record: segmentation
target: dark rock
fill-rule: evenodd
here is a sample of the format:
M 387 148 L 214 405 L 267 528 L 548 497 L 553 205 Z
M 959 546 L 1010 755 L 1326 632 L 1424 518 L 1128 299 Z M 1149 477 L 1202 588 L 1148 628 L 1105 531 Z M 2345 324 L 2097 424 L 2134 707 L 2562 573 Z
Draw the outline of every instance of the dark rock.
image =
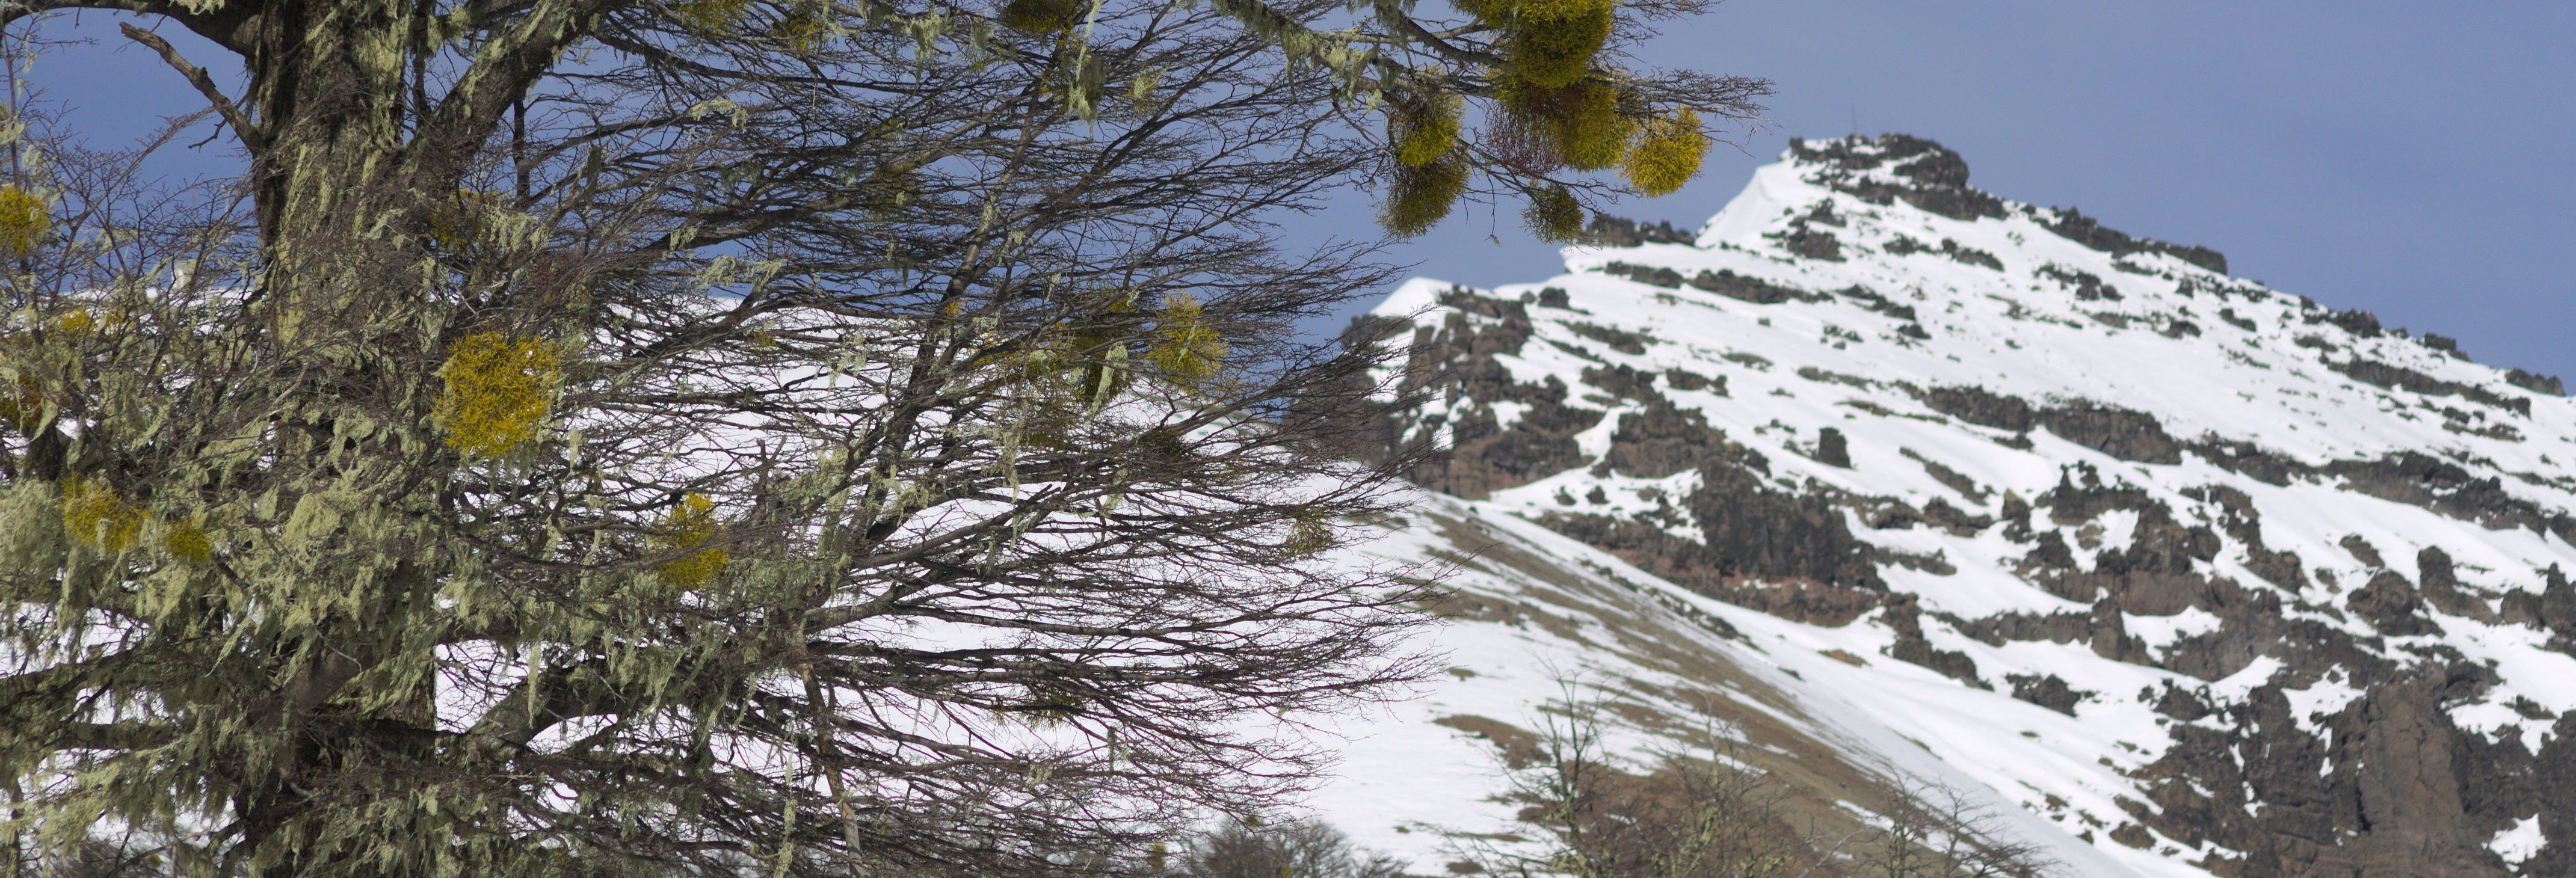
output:
M 1606 368 L 1585 367 L 1580 374 L 1580 379 L 1584 384 L 1601 389 L 1618 399 L 1642 401 L 1662 399 L 1654 385 L 1654 374 L 1624 364 Z
M 1885 601 L 1886 610 L 1881 618 L 1898 635 L 1886 652 L 1890 657 L 1922 666 L 1981 689 L 1991 689 L 1991 685 L 1978 676 L 1974 660 L 1962 652 L 1934 649 L 1922 633 L 1918 597 L 1910 594 L 1891 594 Z
M 2017 432 L 2026 431 L 2036 423 L 2032 405 L 2018 398 L 1998 395 L 1977 387 L 1967 386 L 1932 387 L 1917 395 L 1929 408 L 1973 424 Z
M 2236 440 L 2224 440 L 2211 435 L 2184 446 L 2190 451 L 2222 469 L 2247 476 L 2271 485 L 2287 485 L 2294 476 L 2309 473 L 2309 468 L 2295 461 L 2263 449 L 2251 442 Z
M 1650 224 L 1595 213 L 1584 232 L 1582 240 L 1590 244 L 1621 247 L 1635 247 L 1650 243 L 1692 244 L 1696 241 L 1692 235 L 1672 227 L 1667 220 Z
M 1668 267 L 1641 266 L 1623 262 L 1612 262 L 1603 268 L 1605 273 L 1626 278 L 1654 286 L 1677 289 L 1682 286 L 1684 279 L 1680 273 Z
M 2545 628 L 2563 637 L 2576 638 L 2576 588 L 2555 563 L 2544 571 L 2544 586 L 2537 602 L 2537 617 Z
M 2091 249 L 2110 253 L 2117 257 L 2139 252 L 2163 253 L 2220 274 L 2226 274 L 2226 258 L 2217 251 L 2205 247 L 2177 245 L 2151 239 L 2136 238 L 2102 226 L 2073 207 L 2054 209 L 2055 217 L 2043 221 L 2052 231 Z
M 2305 316 L 2308 323 L 2328 323 L 2339 327 L 2356 336 L 2375 337 L 2383 332 L 2382 325 L 2373 313 L 2365 310 L 2355 309 L 2342 311 L 2311 311 Z
M 2074 689 L 2057 675 L 2032 675 L 2012 674 L 2006 678 L 2013 688 L 2012 694 L 2014 698 L 2038 705 L 2074 717 L 2076 705 L 2098 694 L 2094 691 Z
M 1797 256 L 1825 261 L 1843 261 L 1840 244 L 1836 236 L 1829 232 L 1816 230 L 1800 225 L 1780 238 L 1783 248 Z
M 2428 546 L 2419 551 L 2417 561 L 2420 596 L 2434 608 L 2446 614 L 2474 618 L 2489 622 L 2497 621 L 2496 614 L 2484 601 L 2462 590 L 2453 561 L 2448 554 L 2438 547 Z
M 2252 320 L 2243 318 L 2236 314 L 2232 308 L 2220 308 L 2218 314 L 2221 320 L 2235 327 L 2248 332 L 2258 331 L 2259 327 Z
M 1880 590 L 1821 582 L 1809 577 L 1760 578 L 1744 575 L 1728 558 L 1698 542 L 1675 537 L 1652 523 L 1593 515 L 1551 514 L 1540 520 L 1546 526 L 1611 553 L 1652 574 L 1714 598 L 1803 623 L 1836 626 L 1845 625 L 1880 605 L 1884 596 Z
M 1885 586 L 1868 560 L 1868 548 L 1852 535 L 1842 512 L 1822 496 L 1773 491 L 1751 472 L 1732 463 L 1701 466 L 1701 485 L 1688 500 L 1689 510 L 1699 523 L 1706 548 L 1716 556 L 1718 565 L 1726 574 L 1772 580 L 1805 581 L 1838 587 L 1883 591 Z
M 1659 397 L 1653 397 L 1644 411 L 1622 414 L 1602 462 L 1609 472 L 1643 478 L 1664 478 L 1702 465 L 1717 458 L 1728 447 L 1722 432 L 1708 426 L 1700 411 L 1678 409 Z
M 2359 357 L 2339 363 L 2330 360 L 2324 363 L 2328 368 L 2359 381 L 2383 388 L 2401 390 L 2431 396 L 2456 396 L 2526 416 L 2530 414 L 2530 399 L 2521 397 L 2505 397 L 2483 388 L 2438 379 L 2420 372 Z
M 1836 428 L 1827 427 L 1819 429 L 1817 450 L 1814 459 L 1828 465 L 1848 469 L 1852 465 L 1845 436 Z
M 1619 352 L 1631 355 L 1642 355 L 1653 340 L 1646 334 L 1579 322 L 1567 321 L 1563 325 L 1577 336 L 1602 343 Z
M 1553 286 L 1540 289 L 1536 296 L 1536 303 L 1542 307 L 1561 309 L 1571 309 L 1569 292 L 1562 288 Z
M 2165 432 L 2155 417 L 2146 413 L 2084 400 L 2042 410 L 2039 414 L 2040 422 L 2062 438 L 2124 460 L 2158 464 L 2180 464 L 2181 445 Z
M 1690 391 L 1707 390 L 1718 396 L 1728 396 L 1725 376 L 1705 376 L 1675 367 L 1668 369 L 1663 373 L 1666 384 L 1675 390 Z
M 2388 566 L 2383 558 L 2367 540 L 2357 535 L 2346 535 L 2338 544 L 2356 559 L 2371 568 L 2384 568 Z
M 2559 377 L 2536 374 L 2517 368 L 2506 370 L 2505 379 L 2508 384 L 2530 391 L 2555 396 L 2565 396 L 2566 392 L 2562 381 Z
M 2166 680 L 2161 696 L 2156 699 L 2154 709 L 2160 714 L 2186 722 L 2196 721 L 2216 711 L 2197 693 Z
M 2002 200 L 1967 186 L 1968 165 L 1956 153 L 1928 140 L 1900 134 L 1885 134 L 1873 140 L 1854 137 L 1818 142 L 1793 140 L 1790 147 L 1796 160 L 1820 166 L 1810 178 L 1874 204 L 1886 205 L 1900 199 L 1918 208 L 1955 219 L 2002 218 L 2007 214 Z M 1883 167 L 1904 181 L 1895 183 L 1863 172 Z
M 2036 273 L 2057 281 L 2072 292 L 2078 301 L 2119 300 L 2123 298 L 2118 291 L 2097 275 L 2055 263 L 2049 263 L 2037 269 Z
M 1716 272 L 1702 271 L 1688 281 L 1689 285 L 1699 289 L 1756 304 L 1777 304 L 1792 301 L 1820 301 L 1829 297 L 1720 269 Z M 1680 275 L 1673 273 L 1674 286 L 1680 285 Z
M 2391 636 L 2410 636 L 2439 633 L 2439 627 L 2418 615 L 2419 603 L 2414 587 L 2403 576 L 2391 571 L 2381 571 L 2363 587 L 2346 596 L 2346 605 L 2383 634 Z
M 2033 542 L 2033 550 L 2024 556 L 2023 565 L 2047 570 L 2068 571 L 2077 569 L 2077 563 L 2070 548 L 2056 530 L 2041 531 Z M 2078 594 L 2060 594 L 2070 600 L 2089 601 L 2095 596 L 2089 581 Z

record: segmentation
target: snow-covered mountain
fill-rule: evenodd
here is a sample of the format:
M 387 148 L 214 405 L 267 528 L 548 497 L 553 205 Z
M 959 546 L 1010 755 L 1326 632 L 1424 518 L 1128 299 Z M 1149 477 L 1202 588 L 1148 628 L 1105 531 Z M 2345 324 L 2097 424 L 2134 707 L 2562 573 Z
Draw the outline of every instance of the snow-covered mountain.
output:
M 1354 327 L 1359 337 L 1406 352 L 1386 382 L 1430 401 L 1386 415 L 1387 445 L 1447 451 L 1414 478 L 1431 493 L 1367 554 L 1455 565 L 1449 624 L 1433 636 L 1457 667 L 1420 699 L 1353 727 L 1344 770 L 1314 805 L 1363 843 L 1410 857 L 1417 875 L 1440 870 L 1443 831 L 1492 832 L 1509 822 L 1492 753 L 1516 746 L 1563 675 L 1580 676 L 1618 702 L 1630 749 L 1713 722 L 1813 820 L 1869 822 L 1894 783 L 1943 785 L 1984 798 L 2076 875 L 2364 876 L 2576 875 L 2576 586 L 2576 406 L 2553 379 L 2472 363 L 2449 343 L 2228 276 L 2219 253 L 2121 235 L 2075 212 L 2011 202 L 1970 188 L 1961 157 L 1927 140 L 1895 135 L 1795 144 L 1695 235 L 1608 221 L 1557 277 L 1484 291 L 1415 279 Z

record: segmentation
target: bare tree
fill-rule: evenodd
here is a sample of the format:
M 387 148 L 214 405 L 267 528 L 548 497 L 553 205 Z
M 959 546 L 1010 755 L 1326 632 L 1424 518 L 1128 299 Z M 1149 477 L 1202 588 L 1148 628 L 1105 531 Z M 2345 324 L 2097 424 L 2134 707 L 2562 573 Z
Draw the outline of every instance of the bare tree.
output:
M 1859 874 L 1881 878 L 2034 878 L 2055 873 L 2057 865 L 2042 846 L 2015 838 L 1996 814 L 1980 800 L 1959 790 L 1917 779 L 1899 782 L 1897 805 L 1885 817 L 1888 823 L 1864 841 L 1858 865 Z M 1885 773 L 1895 777 L 1908 777 L 1892 768 Z
M 1354 847 L 1340 831 L 1316 818 L 1264 825 L 1254 822 L 1232 822 L 1194 838 L 1176 872 L 1188 878 L 1402 878 L 1402 864 L 1388 856 Z
M 1520 805 L 1519 819 L 1546 839 L 1534 849 L 1476 836 L 1460 836 L 1467 859 L 1485 871 L 1522 876 L 1563 875 L 1579 878 L 1761 878 L 1785 874 L 1805 851 L 1804 843 L 1779 817 L 1780 792 L 1756 775 L 1737 769 L 1721 747 L 1659 754 L 1651 765 L 1627 766 L 1605 747 L 1606 720 L 1599 702 L 1576 699 L 1571 684 L 1566 698 L 1541 716 L 1535 757 L 1527 767 L 1511 772 L 1506 801 Z
M 1973 796 L 1883 767 L 1882 775 L 1900 779 L 1891 790 L 1893 805 L 1881 823 L 1830 836 L 1793 828 L 1782 809 L 1787 793 L 1731 756 L 1721 736 L 1707 732 L 1701 749 L 1661 753 L 1644 765 L 1621 759 L 1604 745 L 1609 722 L 1599 701 L 1579 698 L 1578 685 L 1567 682 L 1565 697 L 1542 712 L 1533 755 L 1524 766 L 1510 768 L 1505 801 L 1522 806 L 1517 819 L 1537 837 L 1537 845 L 1521 833 L 1452 835 L 1463 858 L 1481 871 L 1531 878 L 1543 875 L 1582 878 L 1797 878 L 1836 876 L 1884 878 L 2035 878 L 2053 873 L 2055 865 L 2039 846 L 2010 837 L 1999 818 Z
M 1265 726 L 1391 694 L 1425 669 L 1400 648 L 1419 585 L 1330 556 L 1352 523 L 1390 504 L 1391 471 L 1344 462 L 1346 424 L 1314 416 L 1367 365 L 1294 338 L 1289 323 L 1387 281 L 1364 247 L 1281 254 L 1261 224 L 1375 162 L 1372 145 L 1336 140 L 1331 76 L 1277 65 L 1272 46 L 1215 12 L 1154 4 L 1100 8 L 1085 51 L 1138 89 L 1085 119 L 1048 82 L 1072 68 L 1057 50 L 1017 42 L 971 57 L 837 38 L 832 65 L 777 48 L 778 30 L 746 32 L 775 55 L 756 76 L 663 54 L 650 63 L 569 65 L 529 107 L 527 136 L 469 150 L 459 184 L 363 179 L 385 168 L 285 166 L 291 140 L 403 134 L 276 121 L 244 187 L 171 190 L 134 177 L 134 155 L 86 153 L 31 111 L 30 164 L 0 195 L 10 317 L 0 348 L 8 436 L 0 466 L 0 762 L 14 781 L 11 866 L 72 856 L 105 824 L 144 827 L 172 839 L 162 862 L 198 875 L 1057 873 L 1126 870 L 1203 808 L 1255 811 L 1303 788 L 1330 753 Z M 682 10 L 619 9 L 647 36 L 676 38 Z M 547 10 L 471 8 L 503 30 L 536 26 Z M 384 96 L 347 82 L 343 103 Z

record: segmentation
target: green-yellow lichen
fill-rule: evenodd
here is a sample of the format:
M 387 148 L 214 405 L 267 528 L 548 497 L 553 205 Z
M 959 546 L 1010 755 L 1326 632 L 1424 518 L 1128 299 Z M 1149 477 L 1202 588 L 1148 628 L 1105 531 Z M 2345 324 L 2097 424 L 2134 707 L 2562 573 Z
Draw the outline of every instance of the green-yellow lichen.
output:
M 53 225 L 49 206 L 44 199 L 13 184 L 0 186 L 0 253 L 13 254 L 31 251 Z
M 674 17 L 693 30 L 709 33 L 723 33 L 730 30 L 743 19 L 752 5 L 753 0 L 690 0 L 670 7 Z
M 715 517 L 715 503 L 705 494 L 692 492 L 684 495 L 676 506 L 664 517 L 651 540 L 656 555 L 687 553 L 663 562 L 657 569 L 667 582 L 685 588 L 696 588 L 713 580 L 729 566 L 729 552 L 722 547 L 701 548 L 718 534 L 720 529 Z
M 1155 315 L 1154 337 L 1146 352 L 1146 357 L 1162 375 L 1184 386 L 1196 387 L 1221 371 L 1228 349 L 1220 333 L 1207 320 L 1201 303 L 1187 292 L 1172 292 L 1165 297 L 1164 307 Z
M 1700 127 L 1700 120 L 1694 111 L 1683 108 L 1650 124 L 1637 146 L 1626 157 L 1624 175 L 1637 191 L 1650 197 L 1658 197 L 1678 190 L 1697 174 L 1711 141 Z
M 1522 164 L 1541 169 L 1563 166 L 1591 172 L 1615 166 L 1626 152 L 1636 124 L 1621 111 L 1621 97 L 1616 86 L 1589 79 L 1560 88 L 1546 88 L 1517 78 L 1505 77 L 1495 82 L 1500 113 L 1495 132 L 1497 147 L 1519 156 Z
M 1083 0 L 1012 0 L 1001 9 L 999 19 L 1004 26 L 1027 33 L 1042 34 L 1058 33 L 1071 29 L 1090 8 Z
M 561 377 L 561 360 L 553 347 L 540 339 L 513 338 L 498 332 L 470 334 L 451 345 L 449 358 L 439 372 L 447 385 L 433 412 L 446 431 L 445 442 L 451 447 L 472 456 L 498 457 L 535 438 L 552 402 Z
M 1318 516 L 1300 516 L 1291 522 L 1288 529 L 1288 538 L 1282 543 L 1282 548 L 1293 556 L 1308 557 L 1332 548 L 1338 544 L 1338 538 L 1329 522 Z
M 190 566 L 203 566 L 212 560 L 214 549 L 213 541 L 203 528 L 188 522 L 179 522 L 168 525 L 163 531 L 162 540 L 164 549 L 173 557 Z
M 1454 153 L 1440 160 L 1417 167 L 1396 165 L 1379 218 L 1382 227 L 1397 237 L 1414 237 L 1427 231 L 1447 216 L 1468 184 L 1468 165 Z
M 1557 105 L 1558 114 L 1555 118 L 1558 144 L 1566 165 L 1576 170 L 1597 171 L 1617 165 L 1635 131 L 1632 121 L 1620 113 L 1617 91 L 1612 86 L 1596 81 L 1583 81 L 1563 89 Z
M 1449 153 L 1458 141 L 1461 102 L 1453 95 L 1441 94 L 1391 107 L 1388 116 L 1390 143 L 1395 159 L 1403 165 L 1418 167 L 1438 160 Z
M 1581 233 L 1585 214 L 1579 203 L 1566 187 L 1559 185 L 1530 191 L 1522 216 L 1530 231 L 1541 240 L 1553 242 L 1565 242 L 1575 240 Z
M 60 502 L 63 524 L 70 536 L 82 544 L 111 553 L 123 552 L 135 546 L 146 517 L 144 509 L 127 500 L 108 483 L 74 475 L 62 479 Z
M 1615 23 L 1616 0 L 1521 0 L 1513 16 L 1509 61 L 1512 70 L 1521 78 L 1542 88 L 1562 88 L 1582 80 L 1588 72 L 1591 59 L 1602 49 Z

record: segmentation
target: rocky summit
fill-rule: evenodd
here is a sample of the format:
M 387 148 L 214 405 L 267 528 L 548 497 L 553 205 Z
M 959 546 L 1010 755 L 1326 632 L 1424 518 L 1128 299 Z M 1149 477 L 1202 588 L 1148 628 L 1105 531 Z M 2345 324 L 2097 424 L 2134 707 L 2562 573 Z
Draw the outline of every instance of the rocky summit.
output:
M 1438 873 L 1465 837 L 1507 838 L 1514 806 L 1495 797 L 1568 678 L 1611 701 L 1620 749 L 1641 754 L 1712 729 L 1734 761 L 1777 782 L 1798 825 L 1814 834 L 1879 822 L 1907 790 L 1944 789 L 1992 810 L 2001 832 L 2042 847 L 2063 874 L 2094 876 L 2576 876 L 2576 408 L 2557 379 L 2474 363 L 2452 343 L 2230 276 L 2221 253 L 2118 233 L 2077 211 L 2022 204 L 1970 187 L 1967 162 L 1930 140 L 1891 135 L 1796 143 L 1697 232 L 1602 219 L 1556 277 L 1486 290 L 1417 278 L 1355 324 L 1348 341 L 1385 350 L 1383 450 L 1430 453 L 1412 474 L 1423 499 L 1354 558 L 1436 567 L 1454 588 L 1431 643 L 1453 667 L 1419 698 L 1344 724 L 1346 761 L 1313 806 L 1360 841 Z

